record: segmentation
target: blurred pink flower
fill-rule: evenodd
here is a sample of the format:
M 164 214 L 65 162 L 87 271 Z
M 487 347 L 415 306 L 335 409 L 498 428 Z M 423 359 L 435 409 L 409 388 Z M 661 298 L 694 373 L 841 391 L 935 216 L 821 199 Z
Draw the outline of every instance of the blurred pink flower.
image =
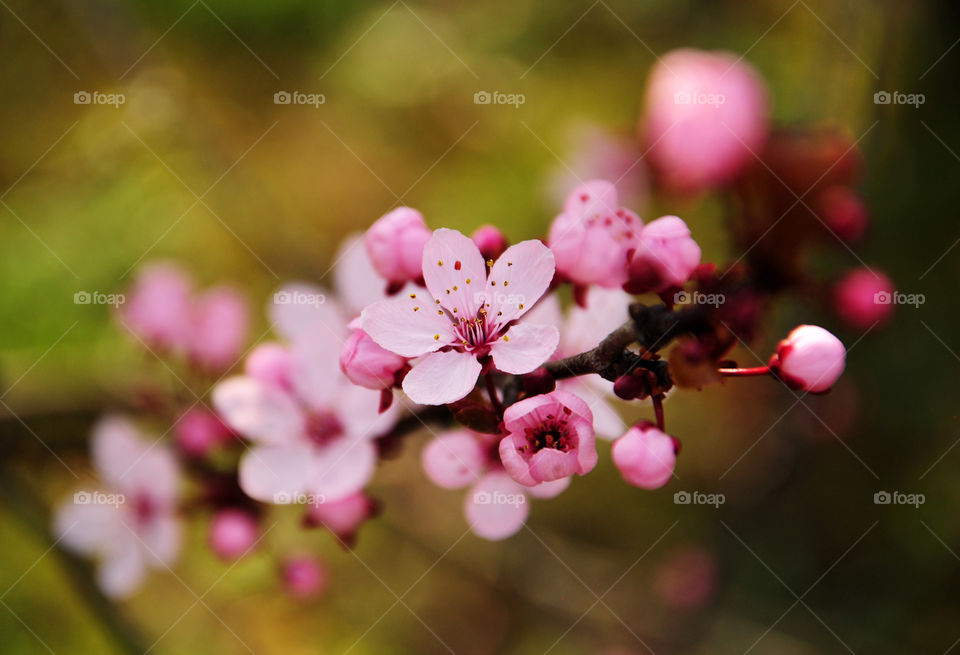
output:
M 896 291 L 894 284 L 885 274 L 875 269 L 857 268 L 844 275 L 833 287 L 833 306 L 836 313 L 846 324 L 856 329 L 865 330 L 878 322 L 886 322 L 892 315 L 894 310 L 893 295 Z
M 583 475 L 594 469 L 598 458 L 595 446 L 592 412 L 584 401 L 574 394 L 561 390 L 557 390 L 550 393 L 527 398 L 508 407 L 504 414 L 504 429 L 507 433 L 498 446 L 503 467 L 515 481 L 526 486 L 532 486 L 569 477 L 575 474 Z
M 329 580 L 329 573 L 325 564 L 318 558 L 310 556 L 289 557 L 283 562 L 281 570 L 282 579 L 286 590 L 293 597 L 302 600 L 307 600 L 318 597 L 326 590 Z
M 418 280 L 422 275 L 421 261 L 424 246 L 431 237 L 431 233 L 419 211 L 406 207 L 399 207 L 380 218 L 366 231 L 364 242 L 369 258 L 377 272 L 387 281 L 398 288 L 408 282 Z
M 647 224 L 641 233 L 635 250 L 630 258 L 629 271 L 629 280 L 624 288 L 631 293 L 662 292 L 673 287 L 679 287 L 683 285 L 700 263 L 701 249 L 692 237 L 689 229 L 683 220 L 675 216 L 663 216 Z
M 151 347 L 167 351 L 179 349 L 184 345 L 191 320 L 191 281 L 185 271 L 177 265 L 169 262 L 158 262 L 141 267 L 132 286 L 126 293 L 126 302 L 119 308 L 118 315 L 122 324 Z
M 822 327 L 810 325 L 802 325 L 793 329 L 786 338 L 779 343 L 777 351 L 772 357 L 769 364 L 772 371 L 789 386 L 812 393 L 821 393 L 829 390 L 843 372 L 845 365 L 845 348 L 840 340 Z
M 249 512 L 231 508 L 218 511 L 213 517 L 209 526 L 208 541 L 211 548 L 218 557 L 226 561 L 233 561 L 247 554 L 257 542 L 260 532 L 259 523 Z
M 231 441 L 234 437 L 233 433 L 227 425 L 213 412 L 203 407 L 194 407 L 186 412 L 178 419 L 174 428 L 176 443 L 180 450 L 185 454 L 192 457 L 202 457 L 221 444 Z
M 192 360 L 203 368 L 215 371 L 225 370 L 235 363 L 247 339 L 249 323 L 249 312 L 246 300 L 242 294 L 233 288 L 224 286 L 208 289 L 194 299 L 191 314 L 191 320 L 187 335 L 187 353 Z
M 647 423 L 634 426 L 612 444 L 612 457 L 615 465 L 625 480 L 631 485 L 646 489 L 654 489 L 664 486 L 672 476 L 676 461 L 677 442 L 652 424 Z
M 376 503 L 364 493 L 358 492 L 334 501 L 312 503 L 308 508 L 304 518 L 304 524 L 309 527 L 325 526 L 344 545 L 349 546 L 353 544 L 357 532 L 362 524 L 374 515 L 377 510 Z
M 669 188 L 683 192 L 694 192 L 731 181 L 762 147 L 767 137 L 769 117 L 767 90 L 761 76 L 737 54 L 726 52 L 708 52 L 690 49 L 678 49 L 665 54 L 654 67 L 648 80 L 640 133 L 649 150 L 648 157 L 663 183 Z
M 859 241 L 867 229 L 869 221 L 867 209 L 862 199 L 856 191 L 844 185 L 834 185 L 819 192 L 814 201 L 814 207 L 828 229 L 845 242 L 852 243 Z
M 373 475 L 377 455 L 373 440 L 390 429 L 396 420 L 396 410 L 378 413 L 379 393 L 352 384 L 338 372 L 339 353 L 348 331 L 346 320 L 337 304 L 317 287 L 298 283 L 279 290 L 268 309 L 275 331 L 288 340 L 288 345 L 262 344 L 249 356 L 245 375 L 234 376 L 220 383 L 213 391 L 214 406 L 229 426 L 255 443 L 242 457 L 239 470 L 240 487 L 251 497 L 266 502 L 290 503 L 301 494 L 321 495 L 326 502 L 334 501 L 360 491 Z
M 496 259 L 506 250 L 509 244 L 501 231 L 495 226 L 488 224 L 478 227 L 471 236 L 471 238 L 477 246 L 485 260 Z
M 59 505 L 53 518 L 53 532 L 63 546 L 81 555 L 98 559 L 97 582 L 106 595 L 117 598 L 129 596 L 141 584 L 148 568 L 169 568 L 179 553 L 181 541 L 181 525 L 176 515 L 179 475 L 175 459 L 165 447 L 143 437 L 136 426 L 126 418 L 107 415 L 94 426 L 91 442 L 93 463 L 107 492 L 79 491 Z
M 482 368 L 478 358 L 490 355 L 496 368 L 506 373 L 521 374 L 534 370 L 554 351 L 559 337 L 555 327 L 510 323 L 525 314 L 544 294 L 554 275 L 554 257 L 548 248 L 536 240 L 525 241 L 510 247 L 488 268 L 475 244 L 460 232 L 448 229 L 438 229 L 425 247 L 423 253 L 423 275 L 428 291 L 406 293 L 401 297 L 375 303 L 362 311 L 362 328 L 382 347 L 404 357 L 421 357 L 403 379 L 403 389 L 413 402 L 432 405 L 448 404 L 465 397 L 474 387 Z
M 636 247 L 643 225 L 642 219 L 629 210 L 618 206 L 617 191 L 612 183 L 602 180 L 592 180 L 577 187 L 568 195 L 563 212 L 554 219 L 549 232 L 548 243 L 556 258 L 557 271 L 579 285 L 595 284 L 610 288 L 620 287 L 627 280 L 627 257 L 629 252 Z

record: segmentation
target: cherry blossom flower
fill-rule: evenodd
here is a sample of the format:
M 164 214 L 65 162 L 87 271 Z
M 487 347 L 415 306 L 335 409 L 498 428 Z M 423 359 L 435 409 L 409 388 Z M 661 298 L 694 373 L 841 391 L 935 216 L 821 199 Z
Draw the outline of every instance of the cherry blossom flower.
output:
M 376 502 L 364 493 L 358 492 L 331 502 L 317 502 L 310 505 L 304 517 L 304 525 L 308 527 L 325 526 L 342 544 L 350 546 L 354 543 L 357 532 L 362 524 L 372 517 L 378 510 Z
M 394 385 L 397 373 L 406 366 L 407 359 L 385 349 L 380 346 L 362 329 L 354 329 L 347 339 L 340 356 L 340 368 L 350 381 L 363 387 L 376 390 L 389 388 Z
M 833 308 L 837 315 L 848 325 L 856 329 L 865 330 L 878 322 L 885 322 L 890 318 L 894 310 L 892 299 L 896 289 L 889 277 L 879 271 L 866 268 L 857 268 L 844 275 L 833 287 Z
M 734 179 L 765 143 L 768 132 L 769 111 L 766 87 L 760 75 L 737 54 L 726 52 L 708 52 L 680 48 L 661 57 L 650 74 L 645 95 L 645 113 L 641 121 L 641 134 L 649 149 L 648 157 L 665 186 L 683 192 L 692 193 Z
M 424 470 L 430 480 L 444 489 L 470 488 L 464 499 L 463 510 L 471 530 L 480 537 L 491 540 L 501 540 L 513 535 L 523 526 L 529 514 L 529 499 L 534 498 L 553 498 L 569 487 L 570 477 L 550 482 L 544 482 L 532 487 L 520 485 L 507 474 L 494 454 L 498 439 L 496 435 L 481 434 L 463 429 L 441 433 L 424 448 L 421 459 Z
M 635 249 L 630 258 L 629 271 L 629 280 L 623 288 L 632 293 L 644 293 L 650 291 L 659 293 L 671 288 L 683 286 L 700 263 L 701 249 L 692 237 L 689 229 L 683 220 L 675 216 L 664 216 L 651 222 L 644 227 Z
M 844 185 L 833 185 L 819 192 L 814 200 L 814 207 L 828 229 L 845 242 L 852 243 L 860 240 L 867 229 L 869 221 L 867 209 L 861 197 L 852 189 Z
M 122 324 L 151 347 L 172 351 L 183 346 L 191 320 L 191 281 L 185 271 L 176 264 L 165 262 L 156 262 L 140 268 L 133 284 L 126 294 L 126 302 L 119 308 L 118 315 Z
M 53 520 L 53 532 L 64 546 L 78 554 L 98 559 L 96 579 L 104 593 L 115 598 L 127 597 L 140 586 L 149 568 L 168 568 L 175 560 L 181 546 L 181 524 L 176 516 L 179 476 L 175 458 L 165 447 L 145 438 L 131 421 L 119 416 L 106 416 L 94 426 L 91 442 L 93 462 L 106 491 L 78 492 L 59 506 Z
M 492 259 L 497 259 L 507 248 L 509 244 L 501 231 L 495 226 L 487 224 L 478 228 L 471 236 L 472 239 L 480 251 L 483 258 L 487 260 Z
M 235 289 L 223 286 L 209 289 L 195 298 L 191 310 L 191 320 L 186 341 L 187 352 L 192 361 L 204 368 L 215 371 L 227 369 L 235 363 L 247 339 L 249 319 L 246 299 Z
M 420 357 L 403 379 L 402 388 L 413 402 L 431 405 L 452 403 L 466 396 L 474 387 L 483 367 L 479 360 L 490 357 L 494 366 L 502 372 L 516 374 L 527 373 L 540 366 L 555 349 L 559 338 L 555 327 L 512 323 L 524 315 L 544 294 L 554 275 L 554 257 L 548 248 L 535 239 L 510 246 L 495 262 L 485 262 L 474 242 L 456 230 L 438 229 L 423 250 L 423 275 L 428 292 L 404 292 L 402 297 L 375 303 L 362 311 L 362 327 L 380 347 L 405 357 Z
M 174 429 L 176 444 L 183 453 L 192 457 L 203 457 L 220 445 L 231 441 L 234 437 L 233 433 L 217 414 L 204 407 L 193 407 L 181 415 L 175 425 Z
M 504 413 L 503 425 L 507 435 L 500 441 L 499 452 L 504 468 L 515 481 L 526 486 L 535 486 L 540 483 L 554 481 L 577 474 L 583 475 L 594 469 L 598 458 L 595 446 L 592 412 L 584 401 L 574 394 L 561 390 L 557 390 L 550 393 L 527 398 L 508 407 Z
M 431 233 L 419 211 L 406 207 L 398 207 L 376 221 L 367 231 L 364 238 L 365 247 L 370 260 L 378 273 L 398 290 L 405 282 L 415 281 L 421 277 L 421 259 L 424 246 L 431 237 Z
M 218 557 L 226 561 L 233 561 L 247 554 L 258 541 L 260 530 L 258 522 L 249 512 L 237 509 L 230 508 L 221 510 L 214 515 L 209 528 L 208 539 L 211 548 Z
M 595 284 L 610 288 L 620 287 L 627 279 L 627 254 L 635 248 L 643 226 L 642 220 L 630 210 L 618 206 L 617 191 L 612 183 L 602 180 L 592 180 L 575 188 L 568 196 L 562 213 L 555 218 L 550 228 L 548 243 L 555 255 L 557 271 L 577 284 Z
M 329 572 L 327 566 L 318 558 L 306 555 L 287 558 L 283 563 L 281 569 L 281 574 L 285 589 L 291 596 L 300 600 L 309 600 L 317 597 L 325 591 L 329 582 Z
M 299 283 L 280 290 L 268 309 L 276 331 L 288 340 L 287 346 L 272 342 L 258 346 L 247 359 L 245 374 L 226 379 L 213 390 L 214 406 L 229 426 L 256 444 L 242 458 L 239 470 L 240 487 L 250 496 L 260 501 L 289 503 L 300 494 L 314 494 L 332 502 L 361 490 L 373 475 L 377 455 L 373 439 L 387 431 L 396 420 L 396 410 L 378 414 L 379 393 L 352 384 L 337 371 L 339 353 L 349 330 L 341 308 L 319 288 Z
M 660 430 L 652 423 L 644 423 L 632 427 L 612 444 L 612 457 L 615 465 L 625 480 L 631 485 L 645 489 L 654 489 L 664 486 L 672 477 L 677 455 L 677 441 Z
M 789 386 L 812 393 L 821 393 L 829 390 L 843 372 L 845 365 L 845 348 L 840 340 L 822 327 L 810 325 L 801 325 L 793 329 L 787 337 L 779 343 L 777 350 L 769 362 L 770 369 Z

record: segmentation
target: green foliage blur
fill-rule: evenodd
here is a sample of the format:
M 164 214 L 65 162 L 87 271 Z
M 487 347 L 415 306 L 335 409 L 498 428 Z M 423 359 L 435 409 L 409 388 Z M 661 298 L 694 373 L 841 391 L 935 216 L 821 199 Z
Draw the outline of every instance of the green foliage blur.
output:
M 575 483 L 560 500 L 534 504 L 529 529 L 500 544 L 465 535 L 461 493 L 434 489 L 419 471 L 420 434 L 378 476 L 372 491 L 384 501 L 384 514 L 362 530 L 355 553 L 343 552 L 328 534 L 300 531 L 293 511 L 270 513 L 268 545 L 233 567 L 216 561 L 205 545 L 204 520 L 194 520 L 176 576 L 156 573 L 121 611 L 141 629 L 151 653 L 606 653 L 942 653 L 960 640 L 960 542 L 956 386 L 960 364 L 955 281 L 960 274 L 956 204 L 960 146 L 956 4 L 948 2 L 719 0 L 535 0 L 338 2 L 197 0 L 105 2 L 6 0 L 0 7 L 0 280 L 0 404 L 3 464 L 0 515 L 0 653 L 116 653 L 117 642 L 75 584 L 9 480 L 26 481 L 46 510 L 78 484 L 43 442 L 76 471 L 88 473 L 84 416 L 127 404 L 132 387 L 152 376 L 178 384 L 116 328 L 108 307 L 73 304 L 77 291 L 121 292 L 142 262 L 171 258 L 186 265 L 202 284 L 236 281 L 259 309 L 280 280 L 305 279 L 327 284 L 337 244 L 399 203 L 420 208 L 431 225 L 470 230 L 492 221 L 514 239 L 542 236 L 559 206 L 550 182 L 564 172 L 578 126 L 589 123 L 628 137 L 634 135 L 644 81 L 656 55 L 684 46 L 740 52 L 767 77 L 779 123 L 839 123 L 859 142 L 868 163 L 863 188 L 873 214 L 871 233 L 861 249 L 827 249 L 810 265 L 829 277 L 864 261 L 886 270 L 904 293 L 924 293 L 925 305 L 899 308 L 893 323 L 859 339 L 822 308 L 822 289 L 781 302 L 754 351 L 764 357 L 789 326 L 808 321 L 836 329 L 851 350 L 842 384 L 829 395 L 802 399 L 765 380 L 747 380 L 674 396 L 667 405 L 668 426 L 684 443 L 675 481 L 660 491 L 644 492 L 622 484 L 603 445 L 599 472 Z M 671 610 L 654 591 L 658 567 L 675 548 L 702 545 L 716 556 L 719 574 L 713 599 L 699 610 Z M 687 220 L 710 261 L 734 260 L 717 199 L 670 201 L 654 196 L 638 207 L 643 218 L 674 212 Z M 322 554 L 331 567 L 331 590 L 320 600 L 301 604 L 284 596 L 277 581 L 275 555 L 301 550 Z M 921 108 L 875 105 L 872 94 L 881 89 L 926 94 Z M 673 492 L 686 489 L 726 495 L 721 508 L 674 505 Z M 925 494 L 921 508 L 874 505 L 873 494 L 883 490 Z M 474 92 L 524 93 L 519 108 L 473 104 Z M 320 107 L 273 104 L 273 94 L 282 91 L 325 94 Z M 75 92 L 124 93 L 119 107 L 73 104 Z M 252 335 L 260 337 L 267 326 L 259 310 Z M 740 349 L 738 359 L 753 364 L 751 350 Z

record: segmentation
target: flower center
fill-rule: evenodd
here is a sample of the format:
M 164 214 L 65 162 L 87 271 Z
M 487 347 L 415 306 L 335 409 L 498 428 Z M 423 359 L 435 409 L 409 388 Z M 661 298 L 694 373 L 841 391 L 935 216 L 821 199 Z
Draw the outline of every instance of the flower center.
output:
M 495 339 L 499 326 L 493 321 L 488 322 L 485 308 L 481 308 L 475 318 L 469 319 L 462 317 L 455 319 L 455 331 L 462 347 L 472 352 L 488 347 Z
M 519 450 L 531 454 L 546 448 L 567 452 L 576 448 L 578 441 L 576 433 L 569 427 L 567 417 L 571 412 L 568 408 L 564 407 L 564 416 L 558 417 L 551 414 L 534 426 L 525 429 L 527 444 Z
M 136 523 L 140 525 L 144 525 L 150 522 L 157 512 L 157 508 L 155 504 L 148 494 L 144 493 L 137 493 L 133 500 L 133 506 Z
M 345 432 L 342 424 L 336 415 L 331 412 L 319 412 L 310 414 L 307 419 L 306 433 L 311 442 L 319 446 L 325 446 Z

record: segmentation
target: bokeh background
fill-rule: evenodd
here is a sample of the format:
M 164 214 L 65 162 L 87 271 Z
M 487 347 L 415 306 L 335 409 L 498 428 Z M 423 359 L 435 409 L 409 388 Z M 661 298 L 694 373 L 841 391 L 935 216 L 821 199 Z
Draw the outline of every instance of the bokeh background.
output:
M 945 653 L 960 645 L 960 541 L 956 386 L 960 365 L 955 282 L 960 272 L 956 199 L 960 168 L 958 6 L 951 2 L 527 0 L 362 2 L 193 0 L 107 2 L 103 0 L 3 1 L 0 10 L 0 286 L 0 458 L 0 653 L 120 653 L 115 633 L 131 623 L 155 653 L 824 653 Z M 837 330 L 851 350 L 842 384 L 830 395 L 802 400 L 763 379 L 678 394 L 668 402 L 668 426 L 685 444 L 673 483 L 647 493 L 622 484 L 603 448 L 600 473 L 578 481 L 559 501 L 535 504 L 528 529 L 500 544 L 465 535 L 460 493 L 435 490 L 417 470 L 422 434 L 379 474 L 372 491 L 385 501 L 384 515 L 363 530 L 355 553 L 342 552 L 328 534 L 298 531 L 295 516 L 282 513 L 264 548 L 233 567 L 219 563 L 204 545 L 204 522 L 195 520 L 175 576 L 154 574 L 139 595 L 118 609 L 98 607 L 46 533 L 45 511 L 77 483 L 56 458 L 86 472 L 86 430 L 100 411 L 126 404 L 144 378 L 179 385 L 119 332 L 107 307 L 73 304 L 76 291 L 122 291 L 139 263 L 163 257 L 181 261 L 204 283 L 236 281 L 258 307 L 282 279 L 326 282 L 338 242 L 400 203 L 420 208 L 431 224 L 469 230 L 494 221 L 513 239 L 542 236 L 557 209 L 567 167 L 578 171 L 583 133 L 598 129 L 632 140 L 646 76 L 657 55 L 682 45 L 743 53 L 769 82 L 777 122 L 841 124 L 859 142 L 867 163 L 863 187 L 874 221 L 860 257 L 887 270 L 904 293 L 924 293 L 925 305 L 899 308 L 893 323 L 866 336 L 843 330 L 814 297 L 784 299 L 753 350 L 764 355 L 791 324 L 814 321 Z M 651 199 L 637 179 L 635 204 L 645 218 L 669 212 L 684 216 L 712 261 L 734 260 L 718 199 Z M 297 604 L 277 587 L 274 554 L 298 549 L 320 553 L 331 563 L 331 588 L 321 600 Z M 707 553 L 717 572 L 706 602 L 683 610 L 662 589 L 698 559 L 670 560 L 683 552 Z M 922 107 L 875 105 L 872 94 L 881 89 L 926 94 Z M 73 94 L 81 90 L 126 94 L 121 108 L 73 104 Z M 678 489 L 726 495 L 720 508 L 675 505 Z M 520 108 L 473 104 L 478 90 L 525 94 Z M 921 507 L 874 505 L 881 490 L 925 494 Z M 274 92 L 324 93 L 320 107 L 274 105 Z M 833 250 L 814 263 L 829 274 L 859 264 L 850 252 Z

